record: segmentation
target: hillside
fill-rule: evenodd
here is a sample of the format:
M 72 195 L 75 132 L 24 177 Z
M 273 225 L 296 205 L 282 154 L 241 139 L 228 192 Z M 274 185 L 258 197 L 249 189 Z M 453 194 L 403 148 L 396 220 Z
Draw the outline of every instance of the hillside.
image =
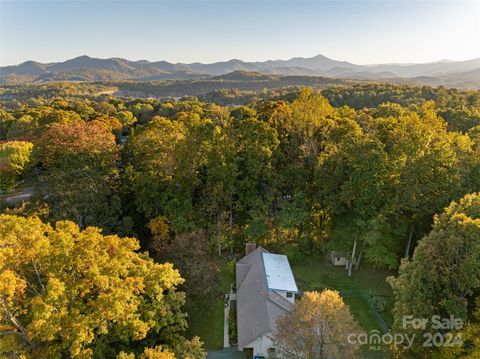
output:
M 480 88 L 480 82 L 475 71 L 480 70 L 480 59 L 474 59 L 466 61 L 443 61 L 419 64 L 393 64 L 359 65 L 344 61 L 337 61 L 321 55 L 310 58 L 295 57 L 289 60 L 271 60 L 260 62 L 247 62 L 236 59 L 208 64 L 200 63 L 171 63 L 164 61 L 150 62 L 146 60 L 132 61 L 120 58 L 99 59 L 86 56 L 82 56 L 62 62 L 44 64 L 33 61 L 28 61 L 15 66 L 0 67 L 0 82 L 5 83 L 22 83 L 60 81 L 108 81 L 129 80 L 142 81 L 165 80 L 186 80 L 211 78 L 218 80 L 220 76 L 229 75 L 223 80 L 234 80 L 238 75 L 243 74 L 241 80 L 252 80 L 256 76 L 257 81 L 263 75 L 288 76 L 317 76 L 347 79 L 356 79 L 380 81 L 386 80 L 404 83 L 415 83 L 467 88 Z

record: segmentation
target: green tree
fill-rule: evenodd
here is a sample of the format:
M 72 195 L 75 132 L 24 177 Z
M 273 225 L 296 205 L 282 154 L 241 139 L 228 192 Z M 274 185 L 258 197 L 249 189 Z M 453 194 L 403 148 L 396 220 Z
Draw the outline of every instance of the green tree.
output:
M 157 117 L 143 127 L 139 127 L 133 130 L 127 145 L 126 156 L 128 163 L 126 171 L 126 178 L 134 196 L 138 211 L 148 219 L 163 215 L 167 217 L 170 222 L 170 228 L 175 232 L 179 233 L 191 230 L 195 227 L 195 219 L 193 207 L 193 197 L 195 190 L 199 183 L 199 175 L 198 170 L 204 158 L 204 152 L 202 148 L 202 138 L 195 136 L 195 131 L 191 129 L 183 122 Z
M 0 140 L 5 140 L 7 137 L 7 133 L 10 127 L 15 120 L 15 118 L 8 112 L 1 108 L 0 109 Z
M 470 192 L 480 192 L 480 125 L 472 128 L 468 131 L 469 138 L 473 141 L 472 147 L 473 153 L 468 162 L 466 161 L 466 167 L 469 171 L 465 176 L 467 184 L 466 185 Z
M 367 123 L 368 131 L 372 133 L 382 142 L 388 158 L 389 194 L 386 206 L 389 212 L 393 213 L 397 221 L 408 226 L 408 238 L 405 242 L 404 256 L 409 256 L 413 248 L 414 233 L 421 235 L 429 228 L 433 215 L 441 210 L 453 200 L 459 197 L 464 191 L 464 168 L 465 162 L 471 155 L 471 147 L 467 137 L 462 135 L 447 132 L 445 122 L 437 116 L 431 101 L 415 111 L 407 110 L 397 105 L 386 104 L 375 109 L 374 117 Z
M 8 141 L 6 142 L 0 143 L 0 191 L 10 189 L 15 183 L 18 177 L 24 173 L 29 164 L 33 145 L 31 142 L 21 141 Z
M 153 116 L 154 111 L 154 107 L 151 104 L 147 103 L 143 103 L 139 102 L 134 105 L 130 108 L 130 110 L 133 114 L 139 121 L 140 122 L 144 124 L 148 122 Z
M 398 257 L 390 242 L 390 237 L 383 235 L 388 229 L 386 217 L 387 213 L 385 197 L 387 197 L 389 172 L 388 163 L 388 157 L 384 150 L 384 146 L 375 136 L 364 132 L 356 122 L 348 118 L 343 118 L 337 122 L 337 126 L 331 131 L 328 148 L 318 157 L 315 182 L 321 203 L 333 216 L 332 230 L 336 232 L 337 249 L 344 247 L 352 248 L 351 263 L 358 267 L 365 251 L 368 260 L 378 266 L 396 268 L 398 264 Z
M 299 236 L 306 239 L 305 244 L 309 249 L 315 241 L 322 239 L 326 221 L 322 206 L 319 206 L 315 185 L 315 170 L 318 156 L 322 154 L 329 145 L 328 139 L 331 131 L 336 125 L 337 116 L 333 107 L 317 92 L 311 89 L 303 89 L 290 104 L 283 101 L 264 104 L 259 108 L 259 117 L 270 124 L 278 133 L 279 144 L 272 157 L 272 161 L 274 168 L 272 172 L 273 196 L 271 211 L 276 226 L 286 226 L 288 230 L 295 228 L 299 230 Z
M 38 121 L 33 118 L 33 117 L 29 115 L 25 115 L 13 121 L 10 125 L 7 133 L 6 134 L 6 139 L 15 140 L 32 140 L 35 132 L 38 128 Z
M 229 153 L 234 157 L 227 159 L 233 162 L 234 172 L 227 175 L 234 176 L 233 180 L 232 209 L 229 214 L 234 217 L 235 222 L 238 226 L 243 227 L 245 237 L 256 240 L 260 240 L 268 234 L 269 207 L 273 198 L 274 188 L 273 176 L 274 170 L 272 156 L 279 143 L 276 130 L 266 123 L 255 118 L 247 118 L 241 121 L 235 122 L 225 130 L 234 151 Z
M 393 328 L 409 333 L 418 332 L 410 326 L 403 329 L 403 317 L 410 314 L 415 318 L 430 318 L 434 315 L 438 315 L 442 318 L 448 318 L 452 315 L 465 321 L 467 317 L 468 302 L 475 290 L 480 288 L 480 231 L 480 194 L 467 194 L 458 203 L 454 202 L 435 218 L 432 231 L 419 241 L 411 260 L 404 260 L 400 267 L 398 277 L 389 279 L 394 291 L 396 302 L 393 312 L 395 320 Z M 429 322 L 425 332 L 436 332 L 430 327 L 433 323 Z M 417 343 L 415 350 L 422 351 L 421 343 Z M 417 335 L 421 340 L 424 336 Z
M 137 121 L 136 117 L 134 117 L 133 113 L 129 111 L 121 111 L 117 113 L 117 117 L 124 128 L 129 128 L 134 124 L 137 122 Z

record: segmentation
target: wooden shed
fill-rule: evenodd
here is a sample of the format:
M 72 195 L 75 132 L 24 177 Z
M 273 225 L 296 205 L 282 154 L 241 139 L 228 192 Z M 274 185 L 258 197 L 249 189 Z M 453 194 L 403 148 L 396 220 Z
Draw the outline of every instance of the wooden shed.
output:
M 339 252 L 333 251 L 331 251 L 330 256 L 330 260 L 333 266 L 346 266 L 347 262 L 347 256 L 344 254 Z

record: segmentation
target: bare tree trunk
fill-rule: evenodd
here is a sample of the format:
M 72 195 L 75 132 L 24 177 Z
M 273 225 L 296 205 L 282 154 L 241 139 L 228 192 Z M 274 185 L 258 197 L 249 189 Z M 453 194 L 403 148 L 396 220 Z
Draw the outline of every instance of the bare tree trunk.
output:
M 357 259 L 355 265 L 355 269 L 358 270 L 360 266 L 360 264 L 363 254 L 366 245 L 366 241 L 364 240 L 363 239 L 360 251 Z
M 232 251 L 233 249 L 233 204 L 232 193 L 230 193 L 230 197 L 229 210 L 230 211 L 229 216 L 229 220 L 230 238 L 230 244 Z
M 414 226 L 412 222 L 410 229 L 409 239 L 407 245 L 406 249 L 405 250 L 405 258 L 409 259 L 411 245 L 413 237 L 414 230 Z
M 217 216 L 217 246 L 218 246 L 217 248 L 219 257 L 220 257 L 222 253 L 221 248 L 221 228 L 222 216 L 223 215 L 219 214 Z
M 217 245 L 218 255 L 220 258 L 222 254 L 221 247 L 221 236 L 219 232 L 218 236 Z
M 32 261 L 32 265 L 34 269 L 37 279 L 37 280 L 39 284 L 41 289 L 41 293 L 44 294 L 45 294 L 45 287 L 42 281 L 41 276 L 36 263 L 33 259 Z
M 349 264 L 348 272 L 348 276 L 350 277 L 352 273 L 352 269 L 353 265 L 355 262 L 355 255 L 357 243 L 357 240 L 355 240 L 352 252 L 351 260 Z
M 2 299 L 0 303 L 3 309 L 4 315 L 5 318 L 14 326 L 17 331 L 18 332 L 12 331 L 6 331 L 10 334 L 14 334 L 18 335 L 23 338 L 23 339 L 30 347 L 34 348 L 35 346 L 34 342 L 28 337 L 26 328 L 22 325 L 16 317 L 11 313 L 6 304 Z

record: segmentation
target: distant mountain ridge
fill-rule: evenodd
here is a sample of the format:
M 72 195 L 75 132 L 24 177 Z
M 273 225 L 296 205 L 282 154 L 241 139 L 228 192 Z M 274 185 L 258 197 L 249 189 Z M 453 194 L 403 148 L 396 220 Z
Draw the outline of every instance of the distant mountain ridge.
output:
M 28 61 L 18 65 L 0 67 L 0 81 L 5 82 L 20 79 L 30 82 L 67 81 L 104 81 L 127 80 L 147 81 L 156 80 L 183 80 L 209 78 L 226 75 L 237 71 L 252 72 L 268 76 L 318 76 L 347 79 L 380 80 L 390 79 L 395 80 L 404 80 L 425 78 L 434 79 L 429 81 L 435 84 L 435 78 L 440 83 L 468 83 L 477 86 L 477 73 L 480 68 L 480 58 L 464 61 L 453 61 L 443 60 L 435 62 L 416 64 L 393 64 L 359 65 L 344 61 L 337 61 L 321 55 L 309 58 L 295 57 L 288 60 L 271 60 L 260 62 L 248 62 L 236 59 L 208 64 L 198 63 L 171 63 L 164 61 L 151 62 L 146 60 L 132 61 L 120 58 L 99 59 L 84 55 L 63 62 L 49 63 L 41 63 L 33 61 Z M 470 72 L 473 78 L 468 78 Z M 459 79 L 454 75 L 459 73 Z

